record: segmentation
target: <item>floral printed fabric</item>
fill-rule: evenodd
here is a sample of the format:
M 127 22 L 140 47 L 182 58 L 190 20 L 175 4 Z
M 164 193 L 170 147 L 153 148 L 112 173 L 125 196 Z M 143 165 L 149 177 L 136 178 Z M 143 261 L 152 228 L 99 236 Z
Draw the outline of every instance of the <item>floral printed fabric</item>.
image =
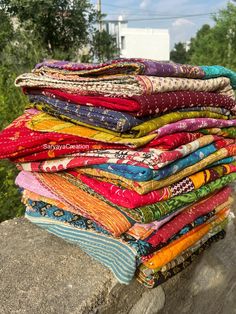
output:
M 209 127 L 227 127 L 227 128 L 236 126 L 236 120 L 228 120 L 209 118 L 217 115 L 219 118 L 219 114 L 202 112 L 176 112 L 162 116 L 143 123 L 135 127 L 127 134 L 122 134 L 114 132 L 109 132 L 101 128 L 98 130 L 94 130 L 90 128 L 73 124 L 73 123 L 60 120 L 45 113 L 39 113 L 33 116 L 27 124 L 27 127 L 35 131 L 44 132 L 58 132 L 64 134 L 69 134 L 104 142 L 111 143 L 116 143 L 139 147 L 146 144 L 157 137 L 161 137 L 178 132 L 188 131 L 190 132 Z M 210 116 L 207 118 L 203 116 Z
M 78 93 L 84 95 L 101 95 L 106 96 L 129 97 L 143 95 L 149 95 L 166 92 L 179 91 L 214 92 L 231 97 L 234 101 L 235 97 L 234 92 L 230 84 L 230 80 L 226 77 L 222 77 L 204 80 L 168 77 L 142 76 L 137 75 L 135 76 L 130 75 L 112 76 L 105 76 L 98 78 L 77 77 L 72 80 L 71 77 L 67 76 L 57 78 L 45 76 L 40 76 L 33 73 L 26 73 L 19 76 L 16 80 L 15 84 L 19 87 L 45 88 L 60 89 L 73 93 Z
M 168 215 L 189 204 L 191 204 L 203 198 L 217 190 L 222 188 L 234 180 L 235 180 L 236 174 L 232 173 L 209 183 L 196 190 L 182 195 L 176 196 L 168 200 L 137 208 L 130 210 L 120 206 L 116 206 L 81 182 L 78 178 L 75 180 L 63 174 L 33 174 L 37 179 L 44 186 L 61 202 L 69 206 L 70 211 L 90 218 L 102 225 L 105 229 L 110 231 L 112 234 L 117 236 L 131 228 L 136 222 L 143 223 L 148 223 L 155 220 L 159 220 Z
M 204 72 L 204 79 L 206 79 L 216 77 L 224 76 L 229 78 L 231 82 L 232 87 L 235 89 L 236 89 L 236 72 L 233 71 L 222 66 L 216 65 L 212 66 L 201 66 L 201 68 Z
M 162 151 L 174 149 L 181 145 L 184 145 L 197 139 L 203 136 L 201 133 L 189 133 L 184 132 L 180 133 L 177 133 L 153 140 L 140 149 L 140 150 L 149 152 L 151 147 L 152 148 L 158 149 Z M 51 150 L 47 149 L 47 147 L 38 147 L 37 154 L 36 152 L 32 154 L 30 152 L 23 157 L 17 158 L 18 154 L 17 152 L 13 161 L 18 162 L 22 162 L 42 160 L 51 159 L 63 155 L 68 155 L 72 153 L 77 153 L 77 157 L 78 155 L 79 149 L 76 150 L 79 139 L 73 146 L 73 141 L 71 140 L 72 148 L 70 145 L 66 145 L 66 151 L 63 150 L 61 146 L 54 145 L 53 150 L 53 155 Z M 92 151 L 96 149 L 96 153 L 104 144 L 104 148 L 110 149 L 110 152 L 117 150 L 117 154 L 124 157 L 126 154 L 124 151 L 122 154 L 121 150 L 128 150 L 125 146 L 113 144 L 105 144 L 101 142 L 98 145 L 93 147 Z M 85 139 L 83 141 L 89 141 Z M 113 151 L 112 146 L 114 149 Z
M 170 173 L 174 173 L 179 170 L 181 170 L 181 165 L 185 166 L 192 164 L 191 160 L 195 160 L 193 161 L 196 162 L 203 158 L 207 156 L 205 152 L 209 154 L 214 152 L 225 145 L 233 144 L 236 141 L 232 140 L 225 140 L 215 137 L 208 137 L 204 136 L 196 140 L 185 145 L 182 145 L 175 149 L 170 151 L 163 151 L 155 149 L 144 149 L 149 154 L 148 158 L 153 158 L 153 163 L 149 165 L 155 169 L 159 169 L 164 167 L 162 175 L 160 170 L 159 172 L 149 168 L 145 168 L 140 166 L 135 166 L 124 164 L 119 163 L 115 164 L 105 164 L 95 165 L 91 168 L 99 169 L 121 176 L 134 181 L 146 181 L 154 179 L 158 179 L 166 177 Z M 172 163 L 169 167 L 165 168 L 165 166 L 169 164 Z M 215 142 L 213 145 L 207 145 L 212 143 Z M 183 158 L 188 155 L 190 157 Z M 195 156 L 199 156 L 197 160 Z
M 217 161 L 228 156 L 232 156 L 236 155 L 236 145 L 234 144 L 218 149 L 213 145 L 209 145 L 193 153 L 188 156 L 177 161 L 177 166 L 174 162 L 155 173 L 161 174 L 161 176 L 165 176 L 165 168 L 168 177 L 162 179 L 156 180 L 151 180 L 143 182 L 139 182 L 127 179 L 124 178 L 111 173 L 105 172 L 99 169 L 90 169 L 84 168 L 80 170 L 80 172 L 86 174 L 94 176 L 99 177 L 101 181 L 109 182 L 113 182 L 114 184 L 122 186 L 129 189 L 133 189 L 140 194 L 145 194 L 149 192 L 169 185 L 179 181 L 185 177 L 190 175 L 206 167 L 212 163 Z M 170 169 L 174 170 L 174 175 L 171 171 L 168 173 L 169 168 Z
M 160 114 L 170 111 L 177 110 L 183 108 L 189 108 L 196 107 L 200 108 L 203 106 L 210 106 L 217 109 L 219 107 L 224 108 L 234 113 L 236 112 L 236 102 L 231 98 L 217 93 L 207 92 L 181 91 L 167 92 L 150 95 L 133 96 L 132 98 L 95 96 L 92 96 L 69 93 L 58 89 L 50 89 L 46 88 L 34 89 L 25 87 L 23 89 L 26 94 L 33 95 L 41 95 L 62 100 L 71 102 L 79 105 L 100 107 L 114 110 L 123 111 L 138 117 Z
M 31 130 L 26 126 L 27 122 L 38 112 L 32 109 L 27 111 L 21 116 L 15 120 L 6 128 L 0 132 L 0 158 L 17 158 L 33 154 L 33 160 L 37 160 L 37 154 L 42 153 L 44 158 L 42 159 L 50 159 L 62 155 L 85 151 L 94 150 L 115 148 L 119 149 L 126 148 L 124 145 L 108 144 L 89 139 L 87 139 L 74 135 L 61 134 L 58 132 L 40 132 Z
M 236 88 L 236 73 L 233 71 L 222 66 L 194 66 L 174 63 L 160 62 L 152 60 L 132 58 L 128 58 L 126 59 L 120 59 L 112 60 L 108 62 L 99 64 L 87 64 L 75 63 L 67 61 L 47 60 L 37 65 L 36 66 L 34 72 L 41 74 L 60 73 L 68 74 L 72 73 L 83 76 L 94 76 L 114 74 L 140 74 L 158 76 L 188 77 L 189 78 L 204 78 L 204 79 L 224 76 L 230 78 L 232 86 Z
M 29 95 L 29 99 L 32 104 L 30 105 L 39 110 L 46 112 L 63 120 L 73 121 L 74 123 L 90 125 L 90 127 L 99 127 L 108 129 L 117 132 L 124 132 L 129 131 L 132 127 L 142 123 L 142 121 L 128 114 L 117 111 L 107 109 L 103 109 L 89 106 L 80 106 L 75 104 L 44 96 L 36 95 Z
M 174 63 L 165 62 L 161 62 L 153 60 L 144 59 L 138 58 L 122 58 L 109 61 L 105 63 L 96 64 L 74 63 L 76 62 L 53 60 L 47 60 L 41 63 L 36 65 L 34 72 L 42 74 L 46 73 L 54 73 L 75 74 L 83 76 L 94 76 L 114 74 L 141 74 L 159 76 L 168 76 L 200 78 L 203 78 L 205 74 L 201 67 Z
M 31 171 L 54 172 L 59 169 L 64 170 L 77 167 L 88 167 L 92 165 L 108 163 L 106 164 L 123 164 L 136 166 L 150 168 L 149 174 L 154 178 L 157 172 L 151 172 L 151 169 L 157 169 L 161 168 L 177 159 L 197 150 L 197 148 L 213 142 L 216 141 L 215 145 L 207 146 L 206 148 L 202 148 L 205 155 L 198 150 L 192 159 L 191 156 L 187 157 L 186 165 L 194 161 L 199 160 L 220 148 L 230 144 L 234 143 L 234 140 L 220 140 L 216 137 L 203 137 L 198 140 L 194 141 L 186 147 L 182 147 L 183 149 L 172 151 L 172 154 L 167 152 L 165 154 L 162 150 L 154 149 L 145 149 L 139 151 L 115 150 L 110 150 L 92 151 L 85 153 L 80 153 L 70 156 L 58 159 L 47 160 L 39 162 L 38 161 L 19 163 L 19 168 L 24 170 Z M 83 172 L 99 176 L 108 177 L 108 175 L 104 174 L 102 170 L 85 168 Z M 178 171 L 183 165 L 181 160 L 176 162 L 182 163 L 177 169 Z M 165 162 L 158 156 L 166 156 Z M 110 174 L 108 178 L 113 178 Z
M 139 267 L 137 273 L 136 271 L 137 280 L 147 288 L 152 288 L 156 287 L 160 285 L 180 272 L 185 269 L 200 255 L 206 250 L 214 243 L 224 238 L 226 233 L 225 230 L 222 230 L 217 233 L 209 238 L 208 234 L 202 239 L 209 239 L 205 241 L 199 240 L 200 244 L 194 246 L 194 250 L 191 249 L 187 250 L 179 256 L 174 260 L 167 264 L 172 266 L 166 270 L 161 270 L 154 273 L 149 273 L 149 269 L 144 266 L 143 264 Z M 166 265 L 161 268 L 166 269 Z
M 87 185 L 97 193 L 100 194 L 109 200 L 114 204 L 129 208 L 134 208 L 151 204 L 169 199 L 174 196 L 180 195 L 194 190 L 206 184 L 223 176 L 236 171 L 236 166 L 235 162 L 231 164 L 218 165 L 212 168 L 197 172 L 190 176 L 188 176 L 177 182 L 171 185 L 162 188 L 157 190 L 152 191 L 146 194 L 142 195 L 133 190 L 125 189 L 108 182 L 104 182 L 97 179 L 93 177 L 89 177 L 85 175 L 78 175 L 81 181 Z M 75 176 L 76 174 L 74 171 L 73 173 Z

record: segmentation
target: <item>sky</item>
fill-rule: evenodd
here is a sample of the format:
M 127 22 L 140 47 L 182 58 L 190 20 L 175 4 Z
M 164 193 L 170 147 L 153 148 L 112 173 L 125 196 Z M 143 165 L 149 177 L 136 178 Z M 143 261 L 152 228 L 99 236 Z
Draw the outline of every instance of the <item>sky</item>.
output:
M 196 32 L 200 29 L 203 24 L 208 24 L 213 25 L 212 14 L 226 7 L 228 0 L 199 0 L 195 1 L 191 0 L 118 0 L 114 1 L 108 0 L 101 0 L 102 6 L 102 13 L 108 14 L 107 15 L 106 19 L 116 19 L 121 15 L 130 22 L 128 22 L 128 27 L 149 28 L 162 28 L 169 29 L 171 49 L 178 42 L 186 42 L 190 40 L 190 38 L 195 36 Z M 96 4 L 97 0 L 91 0 L 91 3 Z M 141 21 L 139 19 L 148 19 Z

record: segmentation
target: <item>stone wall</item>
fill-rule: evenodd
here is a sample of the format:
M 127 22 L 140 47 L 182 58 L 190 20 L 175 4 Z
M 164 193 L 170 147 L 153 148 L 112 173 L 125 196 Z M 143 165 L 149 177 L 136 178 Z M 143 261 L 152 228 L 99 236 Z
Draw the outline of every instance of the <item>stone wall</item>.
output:
M 231 222 L 226 239 L 217 243 L 199 259 L 199 263 L 194 263 L 183 272 L 161 286 L 151 290 L 146 289 L 134 280 L 129 286 L 119 284 L 114 278 L 111 272 L 82 252 L 79 248 L 64 241 L 31 224 L 22 217 L 0 223 L 0 314 L 7 314 L 85 314 L 95 313 L 108 314 L 152 314 L 157 313 L 166 314 L 170 313 L 215 314 L 227 314 L 236 313 L 236 236 L 235 222 Z

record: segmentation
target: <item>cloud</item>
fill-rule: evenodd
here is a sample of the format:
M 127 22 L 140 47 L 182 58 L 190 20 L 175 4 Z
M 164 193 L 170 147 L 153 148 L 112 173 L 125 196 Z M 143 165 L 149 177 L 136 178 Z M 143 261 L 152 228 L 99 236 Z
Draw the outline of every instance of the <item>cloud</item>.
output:
M 142 9 L 146 9 L 148 6 L 150 2 L 150 0 L 142 0 L 139 6 L 141 10 Z
M 188 25 L 195 25 L 195 23 L 187 19 L 183 18 L 179 18 L 175 20 L 172 24 L 173 27 L 180 27 Z

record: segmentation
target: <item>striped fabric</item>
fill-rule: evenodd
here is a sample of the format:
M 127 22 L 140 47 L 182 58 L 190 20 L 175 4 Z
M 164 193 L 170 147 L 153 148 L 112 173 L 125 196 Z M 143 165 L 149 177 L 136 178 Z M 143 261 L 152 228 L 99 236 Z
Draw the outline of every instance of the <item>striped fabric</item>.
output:
M 40 216 L 31 215 L 31 212 L 26 210 L 25 217 L 33 223 L 45 229 L 49 232 L 72 243 L 79 245 L 85 252 L 103 264 L 111 270 L 120 283 L 127 284 L 133 279 L 137 267 L 136 256 L 136 251 L 123 241 L 122 240 L 88 230 L 81 230 L 81 229 L 72 227 L 67 224 Z

